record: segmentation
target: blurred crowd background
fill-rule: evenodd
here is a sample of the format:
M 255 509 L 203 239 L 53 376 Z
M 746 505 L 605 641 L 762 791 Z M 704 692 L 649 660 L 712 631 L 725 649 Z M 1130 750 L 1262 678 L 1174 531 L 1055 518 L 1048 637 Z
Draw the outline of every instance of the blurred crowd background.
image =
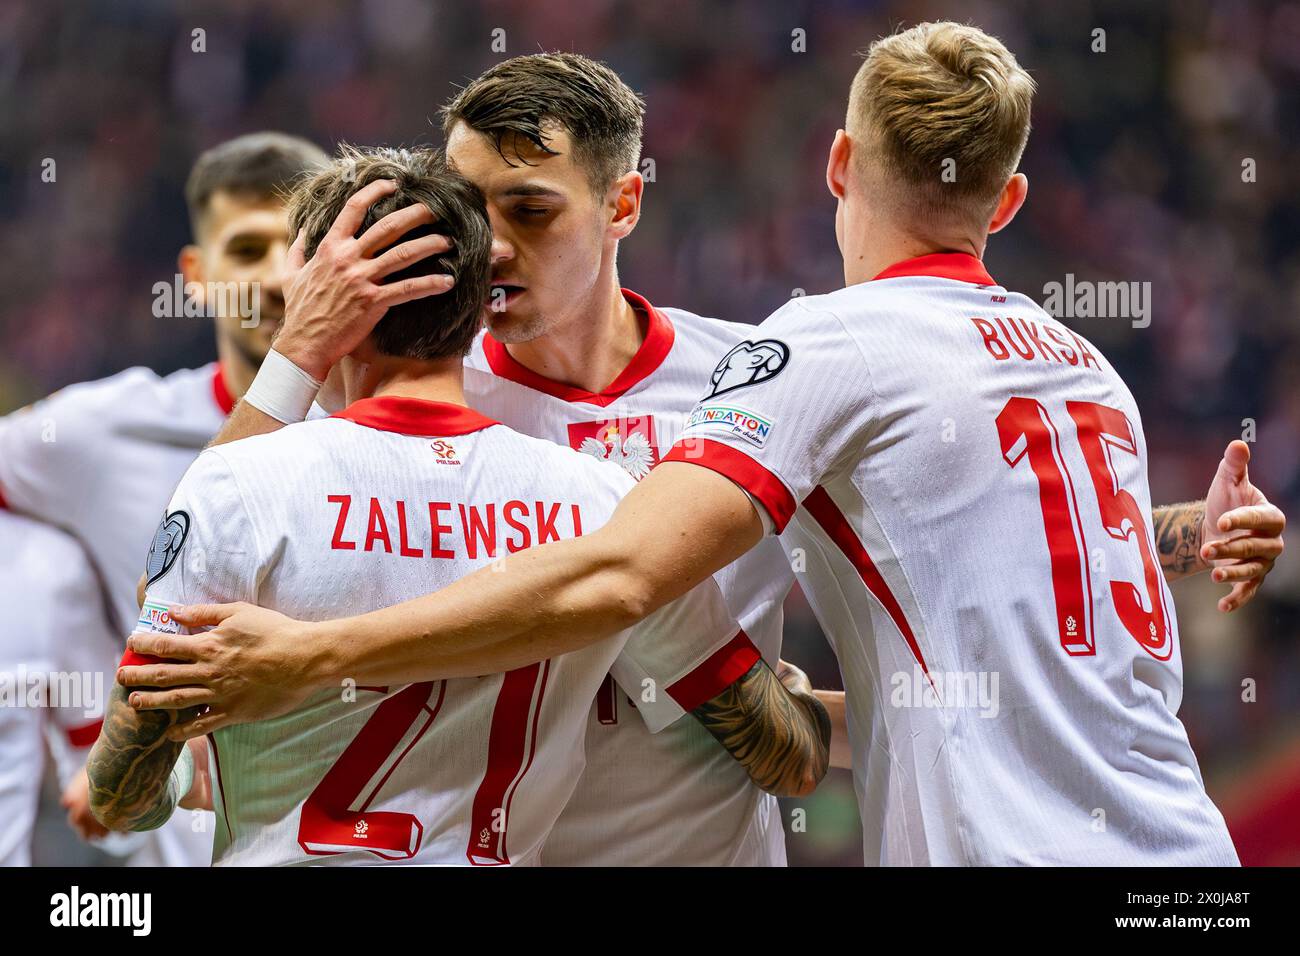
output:
M 1139 329 L 1126 319 L 1074 319 L 1069 323 L 1103 349 L 1125 376 L 1144 413 L 1154 501 L 1202 497 L 1228 440 L 1252 437 L 1253 480 L 1296 519 L 1300 514 L 1300 10 L 1298 2 L 877 2 L 770 0 L 718 3 L 624 0 L 356 0 L 189 2 L 4 0 L 0 19 L 0 414 L 68 384 L 141 364 L 166 372 L 212 359 L 212 331 L 203 320 L 154 318 L 152 284 L 172 279 L 177 250 L 189 239 L 181 186 L 198 152 L 235 134 L 266 128 L 301 134 L 323 144 L 440 144 L 436 110 L 458 85 L 503 57 L 558 48 L 608 61 L 647 101 L 644 156 L 654 162 L 642 220 L 619 259 L 623 281 L 656 303 L 756 323 L 793 294 L 826 292 L 842 284 L 823 172 L 826 150 L 842 117 L 858 50 L 896 26 L 945 17 L 974 23 L 1002 38 L 1038 82 L 1033 131 L 1023 165 L 1032 186 L 1026 210 L 990 246 L 985 262 L 998 282 L 1042 300 L 1045 283 L 1079 279 L 1151 282 L 1152 322 Z M 1284 557 L 1258 600 L 1231 617 L 1214 609 L 1220 589 L 1203 578 L 1175 585 L 1187 680 L 1182 712 L 1210 791 L 1225 813 L 1245 862 L 1300 864 L 1300 555 Z M 787 838 L 792 863 L 848 864 L 862 860 L 850 781 L 838 772 L 804 807 L 807 829 Z M 840 686 L 837 668 L 804 601 L 791 597 L 787 653 L 823 686 Z M 43 829 L 37 859 L 62 859 L 57 819 Z M 46 159 L 56 162 L 56 181 L 41 179 Z

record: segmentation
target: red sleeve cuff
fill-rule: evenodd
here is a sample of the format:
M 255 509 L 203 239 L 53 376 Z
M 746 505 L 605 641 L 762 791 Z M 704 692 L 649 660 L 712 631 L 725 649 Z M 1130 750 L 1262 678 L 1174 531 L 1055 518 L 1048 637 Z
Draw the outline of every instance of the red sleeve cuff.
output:
M 794 496 L 780 479 L 749 455 L 721 442 L 708 439 L 688 439 L 677 441 L 663 460 L 686 462 L 702 466 L 723 475 L 742 487 L 766 508 L 778 534 L 782 532 L 794 514 L 797 506 Z
M 118 666 L 120 667 L 127 666 L 135 666 L 155 664 L 168 662 L 167 660 L 156 656 L 139 654 L 127 648 Z
M 742 629 L 734 638 L 689 673 L 668 687 L 668 693 L 684 711 L 690 712 L 715 697 L 750 670 L 761 657 L 760 653 Z
M 102 725 L 102 720 L 97 720 L 92 723 L 77 727 L 68 728 L 66 732 L 68 740 L 73 747 L 84 748 L 92 746 L 99 736 Z

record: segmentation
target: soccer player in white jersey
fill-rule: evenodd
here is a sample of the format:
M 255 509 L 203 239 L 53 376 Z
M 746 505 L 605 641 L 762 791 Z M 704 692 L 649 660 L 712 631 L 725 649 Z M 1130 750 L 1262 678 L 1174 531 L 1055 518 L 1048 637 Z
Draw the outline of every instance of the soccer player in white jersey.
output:
M 164 522 L 171 534 L 150 557 L 151 579 L 141 624 L 166 631 L 173 602 L 256 600 L 308 619 L 354 613 L 412 596 L 537 543 L 582 535 L 600 526 L 633 482 L 621 469 L 544 440 L 522 436 L 464 405 L 460 362 L 476 334 L 488 287 L 491 232 L 481 195 L 430 151 L 346 151 L 338 163 L 298 188 L 291 221 L 303 230 L 305 256 L 312 257 L 327 234 L 350 237 L 359 230 L 333 223 L 358 188 L 383 177 L 398 182 L 398 190 L 364 210 L 363 230 L 416 200 L 438 218 L 437 231 L 455 241 L 452 253 L 393 274 L 393 283 L 445 267 L 458 279 L 451 293 L 389 310 L 375 333 L 340 366 L 349 406 L 330 418 L 207 450 L 182 480 Z M 473 667 L 453 679 L 405 686 L 389 672 L 321 692 L 281 718 L 219 732 L 210 739 L 219 828 L 213 860 L 225 864 L 355 863 L 382 860 L 489 865 L 534 863 L 583 766 L 582 744 L 592 700 L 611 667 L 649 729 L 659 730 L 691 711 L 759 782 L 779 792 L 809 792 L 828 764 L 825 716 L 809 690 L 790 694 L 757 656 L 711 580 L 636 628 L 579 651 L 485 678 Z M 114 829 L 155 827 L 170 811 L 187 771 L 171 783 L 177 748 L 163 736 L 170 719 L 132 710 L 117 686 L 89 768 L 96 815 Z
M 178 255 L 178 274 L 195 304 L 213 306 L 218 361 L 202 368 L 181 370 L 163 377 L 141 366 L 98 381 L 73 385 L 30 407 L 0 419 L 0 504 L 70 532 L 82 544 L 101 580 L 119 637 L 130 632 L 138 615 L 136 583 L 158 519 L 182 474 L 213 436 L 254 377 L 282 317 L 284 304 L 280 280 L 288 240 L 284 204 L 277 191 L 326 159 L 323 151 L 308 141 L 278 133 L 257 133 L 229 140 L 200 155 L 185 186 L 193 239 Z M 177 865 L 205 865 L 211 848 L 211 820 L 195 829 L 180 817 L 157 838 L 158 853 L 143 854 L 138 862 Z M 177 313 L 169 281 L 160 299 L 170 308 L 168 322 L 192 321 Z M 239 303 L 257 305 L 255 314 L 240 314 Z
M 639 217 L 642 191 L 640 160 L 642 101 L 610 68 L 575 53 L 524 55 L 495 65 L 462 89 L 442 112 L 448 159 L 485 193 L 499 250 L 493 269 L 493 308 L 466 361 L 466 394 L 472 405 L 517 430 L 620 464 L 633 478 L 642 479 L 672 444 L 719 355 L 743 340 L 753 327 L 710 319 L 677 309 L 659 309 L 633 291 L 621 290 L 615 260 L 620 239 L 631 233 Z M 629 700 L 608 678 L 590 713 L 586 770 L 547 843 L 544 862 L 549 865 L 785 865 L 784 832 L 775 798 L 760 791 L 696 721 L 681 720 L 660 734 L 650 735 Z M 715 576 L 732 613 L 772 667 L 780 658 L 783 599 L 793 583 L 793 571 L 774 538 Z
M 64 531 L 0 509 L 0 606 L 5 609 L 0 624 L 0 821 L 0 866 L 30 866 L 33 831 L 48 756 L 53 760 L 60 786 L 68 785 L 84 766 L 86 755 L 99 734 L 105 697 L 112 686 L 121 645 L 104 612 L 100 585 L 81 547 Z M 97 837 L 108 832 L 98 827 Z
M 254 607 L 204 609 L 187 621 L 223 621 L 177 683 L 199 682 L 182 699 L 210 704 L 210 713 L 172 731 L 179 738 L 275 707 L 274 673 L 288 665 L 298 682 L 323 683 L 352 667 L 347 642 L 356 640 L 406 674 L 433 677 L 471 653 L 481 666 L 543 629 L 568 648 L 622 627 L 723 567 L 775 530 L 810 557 L 805 589 L 841 660 L 867 861 L 897 864 L 968 863 L 1232 864 L 1237 860 L 1220 814 L 1210 803 L 1176 712 L 1181 690 L 1181 648 L 1161 564 L 1172 574 L 1205 569 L 1233 589 L 1219 606 L 1230 610 L 1249 600 L 1280 551 L 1281 514 L 1248 482 L 1245 446 L 1230 444 L 1206 506 L 1183 509 L 1153 536 L 1140 416 L 1128 391 L 1099 351 L 1023 297 L 998 286 L 979 262 L 990 234 L 1006 226 L 1025 199 L 1027 180 L 1015 171 L 1028 134 L 1032 82 L 1001 43 L 973 27 L 944 23 L 919 26 L 875 43 L 853 84 L 846 128 L 837 133 L 827 168 L 847 288 L 788 304 L 722 359 L 681 440 L 598 533 L 506 558 L 507 574 L 475 574 L 427 598 L 342 621 L 303 625 Z M 574 579 L 588 583 L 579 605 L 564 603 L 568 639 L 544 623 L 560 608 L 545 596 Z M 971 698 L 966 689 L 996 676 L 998 692 Z M 145 639 L 139 647 L 163 653 L 180 649 L 167 639 Z M 956 159 L 956 184 L 941 177 L 944 158 Z M 125 679 L 156 678 L 144 667 Z
M 514 429 L 618 463 L 640 480 L 673 442 L 719 355 L 742 341 L 752 327 L 703 318 L 678 309 L 658 310 L 643 297 L 620 287 L 615 262 L 619 241 L 636 226 L 642 193 L 639 160 L 642 102 L 611 69 L 576 54 L 544 54 L 507 59 L 467 85 L 443 111 L 449 160 L 485 192 L 497 242 L 488 326 L 466 357 L 465 395 L 474 406 Z M 584 774 L 548 841 L 543 859 L 548 865 L 785 865 L 784 835 L 775 798 L 760 791 L 696 721 L 680 720 L 661 734 L 649 734 L 633 703 L 607 678 L 590 711 Z M 729 607 L 769 666 L 779 665 L 783 599 L 793 582 L 793 571 L 774 538 L 715 576 Z

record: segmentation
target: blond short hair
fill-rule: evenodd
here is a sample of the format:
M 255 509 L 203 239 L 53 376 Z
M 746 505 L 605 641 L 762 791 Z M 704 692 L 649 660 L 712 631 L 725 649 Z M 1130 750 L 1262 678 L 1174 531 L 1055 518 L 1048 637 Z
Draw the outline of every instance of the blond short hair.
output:
M 895 184 L 886 195 L 904 217 L 930 222 L 988 225 L 1003 187 L 1017 168 L 1029 134 L 1034 81 L 999 40 L 977 28 L 946 21 L 922 24 L 876 41 L 868 50 L 851 88 L 846 129 L 859 147 L 859 170 L 871 172 L 861 164 L 872 164 Z

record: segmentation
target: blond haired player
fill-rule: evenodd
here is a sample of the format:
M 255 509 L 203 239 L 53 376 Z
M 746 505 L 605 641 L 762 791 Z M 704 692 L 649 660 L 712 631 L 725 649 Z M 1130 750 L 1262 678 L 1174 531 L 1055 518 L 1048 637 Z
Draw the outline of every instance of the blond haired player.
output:
M 1025 298 L 996 285 L 980 263 L 988 235 L 1006 226 L 1025 199 L 1027 181 L 1015 171 L 1028 134 L 1032 83 L 1003 45 L 973 27 L 924 24 L 876 43 L 855 80 L 846 129 L 838 133 L 827 165 L 847 288 L 787 304 L 720 362 L 684 436 L 599 533 L 509 558 L 505 575 L 477 574 L 435 595 L 345 621 L 304 624 L 245 606 L 182 615 L 191 622 L 224 621 L 174 681 L 207 686 L 155 695 L 151 703 L 209 703 L 213 711 L 175 732 L 179 737 L 258 715 L 294 690 L 273 678 L 287 664 L 306 688 L 367 668 L 346 646 L 357 634 L 384 645 L 384 666 L 412 679 L 435 676 L 469 653 L 484 664 L 534 642 L 572 648 L 578 631 L 610 632 L 671 599 L 775 531 L 810 557 L 804 587 L 841 660 L 867 861 L 889 863 L 1235 863 L 1235 854 L 1175 714 L 1181 693 L 1181 661 L 1173 610 L 1161 568 L 1180 574 L 1217 560 L 1216 579 L 1234 583 L 1229 607 L 1249 599 L 1280 549 L 1281 515 L 1248 483 L 1243 445 L 1229 446 L 1205 510 L 1183 509 L 1168 534 L 1152 535 L 1140 417 L 1126 388 L 1101 354 Z M 980 674 L 1000 675 L 1000 706 L 983 714 L 947 691 Z M 890 700 L 899 675 L 934 690 L 909 707 Z M 155 653 L 184 653 L 164 637 L 138 642 Z M 1107 555 L 1105 574 L 1091 572 L 1088 557 L 1098 547 Z M 959 440 L 941 442 L 937 424 L 954 420 Z M 944 159 L 956 160 L 957 182 L 941 178 Z M 158 674 L 145 667 L 124 679 L 152 683 Z
M 394 284 L 446 267 L 458 280 L 449 294 L 394 308 L 340 368 L 350 405 L 335 416 L 207 450 L 186 474 L 163 522 L 177 530 L 162 553 L 155 553 L 143 624 L 166 631 L 165 609 L 174 601 L 259 600 L 304 617 L 329 617 L 393 603 L 534 545 L 588 533 L 602 525 L 632 481 L 622 470 L 546 441 L 522 436 L 464 405 L 460 360 L 476 335 L 487 288 L 491 233 L 480 194 L 430 151 L 346 151 L 334 167 L 301 185 L 292 212 L 303 231 L 305 256 L 330 255 L 330 243 L 375 225 L 389 212 L 417 201 L 438 219 L 437 229 L 455 241 L 451 253 L 393 274 Z M 213 861 L 223 864 L 361 863 L 382 860 L 483 865 L 534 863 L 583 766 L 583 740 L 592 699 L 611 668 L 652 732 L 692 711 L 760 784 L 782 793 L 808 793 L 826 770 L 829 728 L 812 692 L 787 693 L 733 620 L 712 580 L 635 628 L 572 653 L 497 674 L 468 667 L 453 679 L 399 686 L 387 680 L 328 689 L 280 718 L 218 732 L 210 740 L 219 824 Z M 148 829 L 164 821 L 190 784 L 161 714 L 133 712 L 117 686 L 89 767 L 95 815 L 113 829 Z M 382 178 L 397 181 L 397 191 L 372 205 L 365 185 Z M 361 228 L 336 221 L 346 203 Z

